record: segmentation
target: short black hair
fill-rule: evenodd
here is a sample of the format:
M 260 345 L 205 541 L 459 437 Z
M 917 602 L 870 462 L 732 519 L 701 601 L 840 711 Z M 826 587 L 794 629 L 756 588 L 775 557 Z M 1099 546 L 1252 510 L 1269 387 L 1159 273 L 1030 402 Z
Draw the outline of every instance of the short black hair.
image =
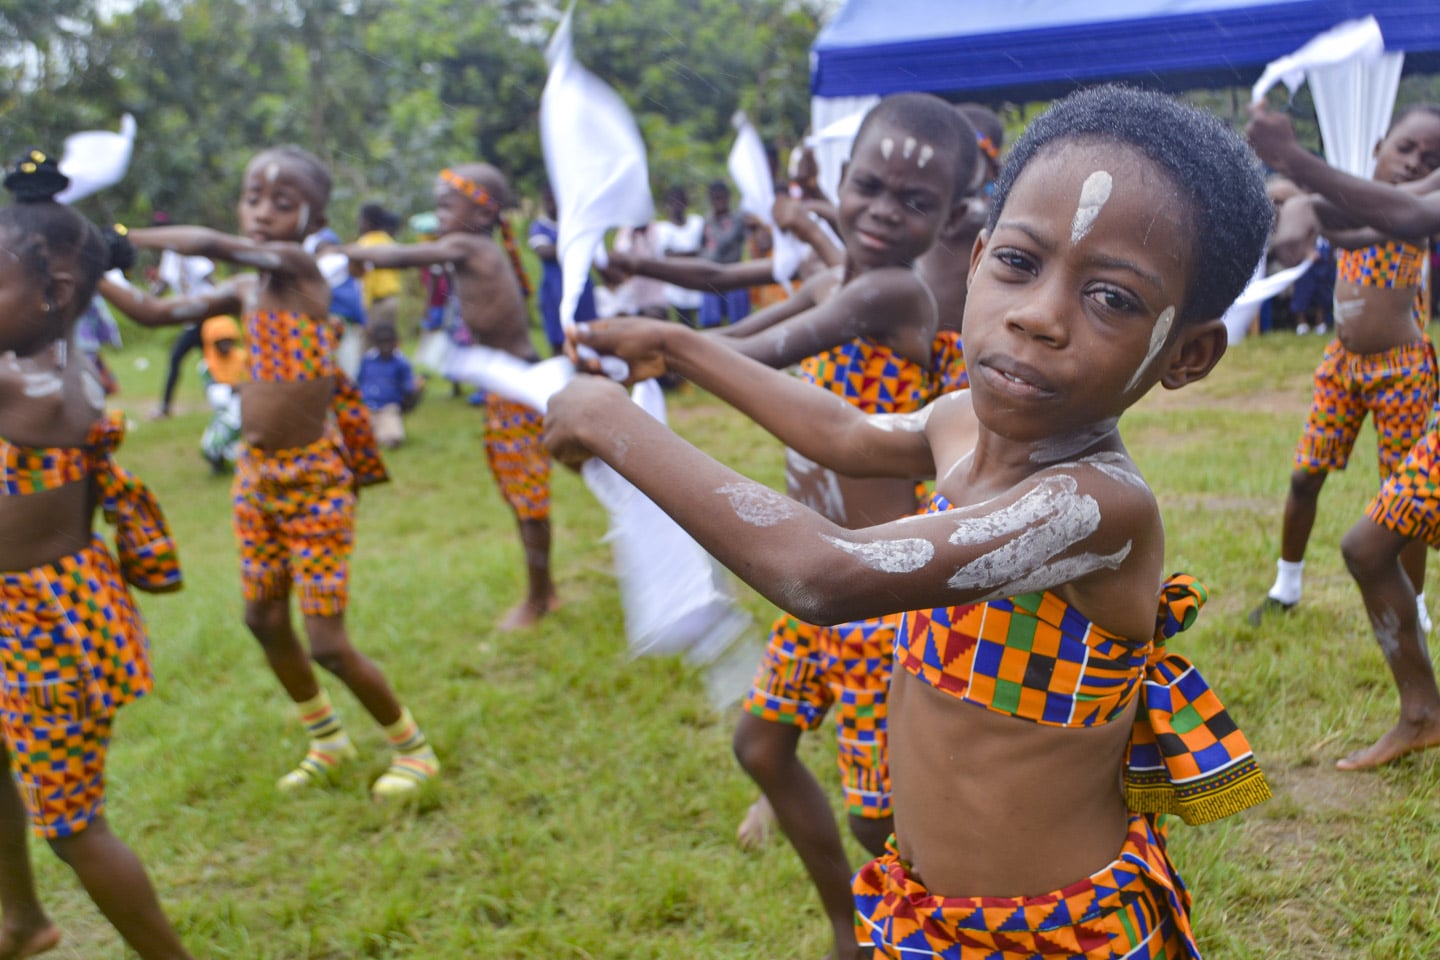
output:
M 298 145 L 286 144 L 263 149 L 250 161 L 252 165 L 260 157 L 272 155 L 277 156 L 299 167 L 302 175 L 316 190 L 318 195 L 314 198 L 318 201 L 320 209 L 313 212 L 318 213 L 324 212 L 330 198 L 332 187 L 332 178 L 328 167 L 314 154 Z
M 1428 113 L 1440 121 L 1440 105 L 1427 102 L 1420 102 L 1406 105 L 1395 113 L 1387 130 L 1386 137 L 1403 121 L 1415 113 Z
M 5 177 L 5 184 L 17 201 L 0 210 L 0 230 L 14 237 L 13 251 L 20 262 L 45 284 L 46 301 L 53 303 L 52 272 L 57 259 L 70 263 L 75 272 L 75 289 L 71 307 L 72 316 L 78 316 L 94 296 L 99 277 L 111 266 L 112 249 L 102 233 L 92 222 L 71 208 L 55 201 L 54 197 L 69 185 L 69 179 L 59 172 L 55 158 L 39 150 L 30 150 Z
M 873 124 L 882 122 L 891 124 L 901 131 L 930 141 L 937 156 L 946 158 L 953 164 L 952 205 L 967 195 L 978 162 L 979 152 L 972 128 L 964 122 L 948 102 L 931 94 L 919 93 L 903 93 L 885 97 L 864 116 L 853 143 L 858 144 Z
M 1232 129 L 1214 116 L 1166 95 L 1119 85 L 1106 85 L 1080 90 L 1059 101 L 1032 124 L 1014 146 L 996 183 L 987 229 L 994 230 L 1013 187 L 1029 163 L 1046 150 L 1063 144 L 1100 141 L 1130 146 L 1162 169 L 1187 199 L 1194 225 L 1190 270 L 1191 284 L 1178 319 L 1183 322 L 1221 317 L 1251 279 L 1264 252 L 1274 216 L 1258 158 Z

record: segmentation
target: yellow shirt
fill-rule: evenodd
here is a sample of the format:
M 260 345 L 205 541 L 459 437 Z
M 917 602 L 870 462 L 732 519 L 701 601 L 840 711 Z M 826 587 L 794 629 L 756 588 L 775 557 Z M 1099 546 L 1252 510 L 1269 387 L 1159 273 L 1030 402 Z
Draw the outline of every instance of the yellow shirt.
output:
M 372 269 L 366 273 L 361 281 L 362 295 L 364 305 L 367 309 L 377 300 L 399 295 L 401 291 L 400 271 L 393 269 Z M 371 246 L 390 245 L 395 243 L 394 238 L 383 231 L 371 231 L 361 236 L 356 243 L 361 246 Z

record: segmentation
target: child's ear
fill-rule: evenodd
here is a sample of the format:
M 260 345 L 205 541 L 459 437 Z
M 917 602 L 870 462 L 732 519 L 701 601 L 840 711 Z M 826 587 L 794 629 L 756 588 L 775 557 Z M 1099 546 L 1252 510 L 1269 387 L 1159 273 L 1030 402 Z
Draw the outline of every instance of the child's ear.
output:
M 989 239 L 988 229 L 981 229 L 977 235 L 972 248 L 971 259 L 967 276 L 967 288 L 971 284 L 982 258 Z
M 1218 318 L 1211 320 L 1183 325 L 1179 336 L 1169 352 L 1169 361 L 1159 380 L 1166 389 L 1177 389 L 1207 376 L 1223 356 L 1228 344 L 1228 333 L 1222 320 Z
M 76 287 L 76 280 L 73 272 L 64 268 L 50 272 L 48 288 L 51 295 L 51 302 L 54 308 L 62 314 L 66 313 L 72 308 Z

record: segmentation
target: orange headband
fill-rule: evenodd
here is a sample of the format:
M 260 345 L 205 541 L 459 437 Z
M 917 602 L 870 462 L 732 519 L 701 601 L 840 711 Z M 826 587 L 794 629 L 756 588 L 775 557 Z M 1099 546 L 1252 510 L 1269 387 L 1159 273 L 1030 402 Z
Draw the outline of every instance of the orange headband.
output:
M 478 205 L 483 206 L 490 204 L 492 200 L 490 193 L 476 182 L 457 173 L 447 168 L 439 172 L 440 179 L 459 192 L 466 196 Z

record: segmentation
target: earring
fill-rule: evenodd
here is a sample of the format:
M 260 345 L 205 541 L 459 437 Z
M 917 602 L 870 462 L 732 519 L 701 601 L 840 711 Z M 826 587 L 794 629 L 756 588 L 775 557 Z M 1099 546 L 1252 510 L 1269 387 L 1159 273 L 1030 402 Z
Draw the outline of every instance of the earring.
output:
M 51 301 L 47 300 L 42 303 L 42 312 L 47 314 L 52 311 L 53 305 Z

